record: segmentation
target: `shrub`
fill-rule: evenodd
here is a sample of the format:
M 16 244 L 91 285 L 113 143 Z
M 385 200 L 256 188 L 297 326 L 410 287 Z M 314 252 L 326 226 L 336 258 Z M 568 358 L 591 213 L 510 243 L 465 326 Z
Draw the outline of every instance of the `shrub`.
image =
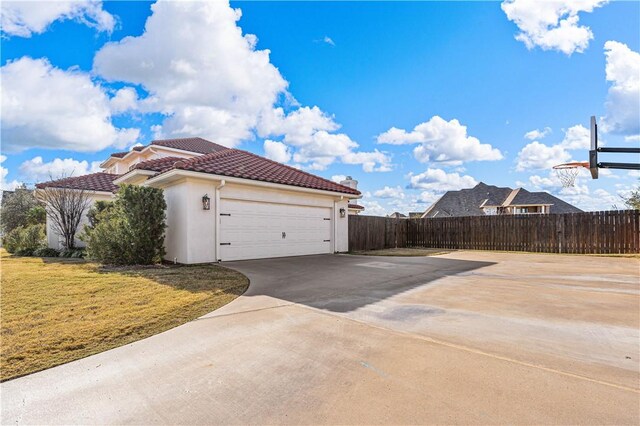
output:
M 44 207 L 40 205 L 38 205 L 31 208 L 27 211 L 26 217 L 27 223 L 31 225 L 42 224 L 46 224 L 46 211 Z
M 3 242 L 6 250 L 11 253 L 21 256 L 33 256 L 34 251 L 45 246 L 45 234 L 44 225 L 39 224 L 37 225 L 31 225 L 26 227 L 20 226 L 11 231 L 5 238 Z
M 84 258 L 85 256 L 86 250 L 83 248 L 77 248 L 73 249 L 67 249 L 60 251 L 58 256 L 60 257 L 67 258 Z
M 101 201 L 96 201 L 87 213 L 87 218 L 89 223 L 87 226 L 89 229 L 93 229 L 100 222 L 102 215 L 106 215 L 110 211 L 114 204 L 113 202 L 100 200 Z
M 85 232 L 82 238 L 87 244 L 87 256 L 92 259 L 107 264 L 153 264 L 161 261 L 164 254 L 164 239 L 166 203 L 161 189 L 128 185 L 122 185 L 117 193 L 115 201 L 110 206 L 104 206 L 94 209 L 93 225 L 85 227 Z
M 77 248 L 72 252 L 71 257 L 72 258 L 78 258 L 82 259 L 85 258 L 86 252 L 87 251 L 83 248 Z
M 21 238 L 21 234 L 24 228 L 23 226 L 18 226 L 6 234 L 3 239 L 3 247 L 10 253 L 15 253 L 20 247 Z
M 58 257 L 60 253 L 60 251 L 59 250 L 47 247 L 37 248 L 33 253 L 33 256 L 38 257 Z
M 28 213 L 33 207 L 37 207 L 39 203 L 34 194 L 33 190 L 29 190 L 24 186 L 18 188 L 12 193 L 7 193 L 3 196 L 2 203 L 0 207 L 0 225 L 3 231 L 8 234 L 13 230 L 21 226 L 25 227 L 32 224 L 28 217 Z

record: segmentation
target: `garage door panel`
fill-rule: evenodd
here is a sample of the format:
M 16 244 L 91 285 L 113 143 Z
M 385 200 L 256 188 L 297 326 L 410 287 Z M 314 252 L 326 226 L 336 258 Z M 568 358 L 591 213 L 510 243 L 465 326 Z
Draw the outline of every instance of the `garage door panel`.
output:
M 222 260 L 234 260 L 331 253 L 331 208 L 313 207 L 222 199 L 220 210 L 220 256 Z

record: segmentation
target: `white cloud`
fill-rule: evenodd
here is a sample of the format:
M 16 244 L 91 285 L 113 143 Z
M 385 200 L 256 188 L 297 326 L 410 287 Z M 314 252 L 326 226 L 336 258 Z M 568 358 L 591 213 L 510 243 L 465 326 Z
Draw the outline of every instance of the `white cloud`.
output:
M 0 190 L 8 191 L 12 191 L 21 184 L 17 180 L 13 180 L 9 182 L 6 181 L 6 177 L 10 171 L 1 165 L 8 158 L 4 155 L 0 155 L 0 186 Z
M 380 152 L 377 149 L 371 152 L 350 152 L 342 156 L 342 162 L 346 164 L 360 164 L 365 172 L 387 172 L 392 170 L 392 167 L 390 163 L 390 158 L 386 153 Z
M 569 161 L 571 157 L 569 153 L 560 145 L 548 146 L 535 141 L 534 142 L 527 144 L 518 154 L 516 161 L 516 171 L 523 171 L 541 169 L 550 169 L 555 165 Z
M 124 87 L 116 92 L 115 96 L 110 99 L 111 110 L 113 114 L 120 114 L 129 111 L 135 111 L 138 107 L 138 97 L 137 93 L 135 89 L 130 87 Z
M 21 177 L 23 177 L 26 182 L 35 183 L 50 180 L 51 178 L 56 179 L 61 177 L 78 176 L 84 175 L 101 171 L 101 168 L 99 167 L 100 161 L 95 161 L 90 163 L 86 161 L 80 161 L 69 158 L 64 159 L 56 158 L 49 162 L 45 162 L 40 155 L 22 163 L 19 168 Z
M 264 137 L 284 135 L 283 142 L 292 147 L 294 161 L 314 170 L 323 170 L 337 160 L 341 161 L 346 164 L 361 164 L 365 172 L 381 171 L 389 171 L 391 168 L 389 155 L 377 150 L 370 152 L 360 152 L 355 150 L 359 145 L 344 133 L 335 133 L 340 127 L 333 118 L 315 106 L 313 107 L 302 107 L 286 114 L 282 108 L 275 108 L 270 113 L 263 116 L 259 125 L 259 135 Z
M 590 191 L 587 185 L 576 182 L 573 186 L 565 187 L 561 188 L 558 194 L 561 195 L 565 196 L 570 195 L 588 195 Z
M 384 188 L 374 191 L 373 196 L 384 199 L 399 199 L 401 200 L 405 198 L 405 194 L 400 186 L 394 187 L 385 186 Z
M 69 1 L 58 0 L 54 1 L 2 1 L 0 9 L 2 32 L 11 36 L 29 37 L 33 34 L 43 33 L 53 22 L 61 20 L 75 20 L 99 31 L 111 32 L 114 28 L 116 20 L 113 16 L 103 9 L 101 1 Z
M 581 125 L 576 125 L 571 127 L 565 131 L 565 136 L 563 140 L 560 145 L 565 149 L 576 150 L 578 149 L 583 150 L 590 150 L 590 130 Z
M 388 209 L 382 206 L 378 201 L 372 200 L 360 200 L 358 203 L 364 207 L 365 207 L 365 211 L 362 213 L 363 215 L 382 216 L 386 216 Z
M 259 134 L 262 136 L 277 135 L 284 135 L 284 142 L 297 147 L 302 147 L 313 142 L 313 138 L 316 133 L 322 131 L 327 132 L 334 132 L 341 127 L 335 122 L 333 117 L 326 114 L 316 106 L 312 107 L 302 107 L 286 114 L 282 108 L 276 108 L 271 110 L 262 117 L 259 127 Z
M 322 130 L 315 133 L 307 143 L 298 146 L 296 151 L 293 156 L 294 161 L 300 163 L 307 163 L 308 167 L 314 170 L 323 170 L 334 162 L 336 158 L 344 156 L 352 152 L 352 149 L 356 148 L 358 144 L 350 139 L 346 134 L 332 134 Z
M 458 165 L 468 161 L 486 161 L 499 160 L 504 157 L 500 151 L 489 144 L 483 144 L 475 137 L 467 135 L 467 127 L 463 125 L 456 119 L 447 121 L 438 116 L 433 116 L 430 120 L 415 126 L 411 132 L 393 127 L 377 137 L 378 143 L 398 145 L 420 143 L 414 150 L 414 157 L 421 162 L 439 162 L 451 165 Z
M 474 187 L 478 182 L 472 177 L 468 175 L 461 175 L 457 173 L 448 173 L 443 170 L 428 168 L 425 172 L 418 174 L 410 174 L 409 177 L 410 181 L 409 188 L 418 189 L 422 189 L 434 192 L 439 193 L 451 190 L 457 190 Z
M 505 0 L 501 6 L 507 17 L 517 25 L 520 31 L 515 38 L 524 43 L 529 50 L 537 46 L 545 50 L 556 50 L 569 55 L 575 52 L 583 52 L 588 46 L 593 34 L 588 26 L 579 25 L 579 12 L 591 12 L 596 8 L 603 6 L 609 0 Z
M 75 70 L 65 71 L 54 67 L 45 59 L 33 59 L 26 56 L 8 63 L 0 69 L 2 80 L 2 115 L 1 120 L 3 149 L 11 151 L 19 151 L 31 148 L 65 149 L 86 152 L 96 152 L 111 146 L 123 148 L 135 141 L 139 134 L 139 129 L 117 129 L 112 124 L 109 98 L 103 89 L 92 81 L 88 74 Z
M 242 140 L 253 138 L 252 129 L 256 126 L 261 115 L 270 111 L 280 95 L 284 94 L 288 84 L 275 66 L 270 63 L 268 50 L 256 50 L 256 36 L 244 35 L 237 24 L 242 12 L 231 8 L 226 1 L 198 2 L 160 2 L 151 5 L 152 14 L 146 21 L 144 34 L 136 37 L 126 37 L 119 42 L 107 43 L 95 56 L 94 71 L 111 81 L 123 81 L 142 85 L 149 93 L 149 98 L 144 100 L 144 107 L 150 111 L 156 110 L 167 115 L 162 125 L 162 134 L 168 137 L 181 136 L 200 136 L 228 146 L 236 146 Z M 188 29 L 183 25 L 189 23 Z
M 619 195 L 620 194 L 613 194 L 603 189 L 597 189 L 592 194 L 585 192 L 583 188 L 582 188 L 574 192 L 567 191 L 556 194 L 561 199 L 585 211 L 596 211 L 611 210 L 615 208 L 620 208 L 623 206 L 623 202 Z
M 537 129 L 527 132 L 524 136 L 526 139 L 533 140 L 538 140 L 542 139 L 548 135 L 553 131 L 550 127 L 545 127 L 545 128 L 541 130 Z
M 383 152 L 363 153 L 354 151 L 359 145 L 343 133 L 335 133 L 341 126 L 317 107 L 301 107 L 287 91 L 288 83 L 269 59 L 270 50 L 256 50 L 257 38 L 250 34 L 244 35 L 237 23 L 241 15 L 240 9 L 231 9 L 227 1 L 195 2 L 161 2 L 151 5 L 152 15 L 148 18 L 142 35 L 107 44 L 95 55 L 94 72 L 111 81 L 120 81 L 143 86 L 150 96 L 136 102 L 141 112 L 159 112 L 165 115 L 162 124 L 152 127 L 155 137 L 200 136 L 230 147 L 255 138 L 255 134 L 273 141 L 281 137 L 296 166 L 322 170 L 338 160 L 351 164 L 361 164 L 366 171 L 380 171 L 389 169 L 390 159 Z M 284 158 L 284 146 L 270 143 L 268 149 L 279 149 L 280 158 Z M 294 110 L 285 113 L 282 108 L 273 107 L 281 103 Z M 185 31 L 184 22 L 189 22 L 189 28 Z M 128 99 L 127 106 L 133 103 L 133 99 Z
M 330 37 L 326 36 L 323 39 L 324 43 L 328 44 L 332 46 L 333 46 L 337 45 L 335 43 Z
M 537 175 L 533 175 L 529 177 L 529 181 L 534 188 L 538 189 L 545 188 L 543 189 L 556 188 L 561 188 L 562 184 L 556 175 L 550 174 L 549 177 L 545 177 Z
M 345 175 L 333 175 L 332 177 L 331 175 L 331 180 L 337 183 L 339 183 L 347 179 L 347 176 Z
M 263 146 L 266 157 L 274 161 L 282 163 L 286 163 L 291 160 L 291 154 L 288 149 L 287 145 L 281 142 L 269 140 L 265 140 Z
M 636 135 L 640 133 L 640 53 L 633 51 L 625 44 L 614 41 L 607 41 L 604 46 L 606 59 L 606 79 L 613 84 L 609 87 L 606 104 L 606 114 L 603 121 L 603 131 L 629 135 Z
M 624 138 L 626 142 L 640 142 L 640 134 L 636 135 L 625 136 L 625 138 Z

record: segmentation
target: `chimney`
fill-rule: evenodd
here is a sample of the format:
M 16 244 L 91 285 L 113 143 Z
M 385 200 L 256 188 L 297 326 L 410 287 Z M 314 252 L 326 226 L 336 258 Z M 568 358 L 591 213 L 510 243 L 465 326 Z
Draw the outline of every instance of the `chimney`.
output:
M 357 189 L 358 181 L 353 179 L 351 176 L 347 176 L 345 180 L 341 181 L 340 184 L 351 188 L 353 189 Z

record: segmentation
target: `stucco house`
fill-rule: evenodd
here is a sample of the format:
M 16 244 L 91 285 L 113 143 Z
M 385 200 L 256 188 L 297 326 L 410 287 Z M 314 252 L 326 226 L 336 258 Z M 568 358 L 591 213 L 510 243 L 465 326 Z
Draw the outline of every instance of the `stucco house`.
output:
M 348 251 L 348 219 L 349 201 L 360 198 L 360 192 L 354 187 L 340 184 L 242 150 L 227 148 L 201 138 L 185 138 L 153 141 L 149 145 L 137 147 L 128 152 L 114 153 L 101 164 L 103 172 L 37 184 L 36 188 L 41 190 L 47 187 L 62 187 L 85 190 L 89 193 L 92 201 L 113 199 L 119 184 L 144 185 L 163 189 L 167 204 L 165 249 L 167 260 L 188 264 L 210 262 L 342 252 Z M 60 248 L 60 237 L 47 222 L 48 246 Z
M 475 187 L 456 191 L 448 191 L 422 214 L 421 218 L 472 216 L 495 215 L 536 214 L 574 213 L 582 212 L 582 210 L 546 192 L 530 192 L 523 188 L 498 187 L 480 182 Z

